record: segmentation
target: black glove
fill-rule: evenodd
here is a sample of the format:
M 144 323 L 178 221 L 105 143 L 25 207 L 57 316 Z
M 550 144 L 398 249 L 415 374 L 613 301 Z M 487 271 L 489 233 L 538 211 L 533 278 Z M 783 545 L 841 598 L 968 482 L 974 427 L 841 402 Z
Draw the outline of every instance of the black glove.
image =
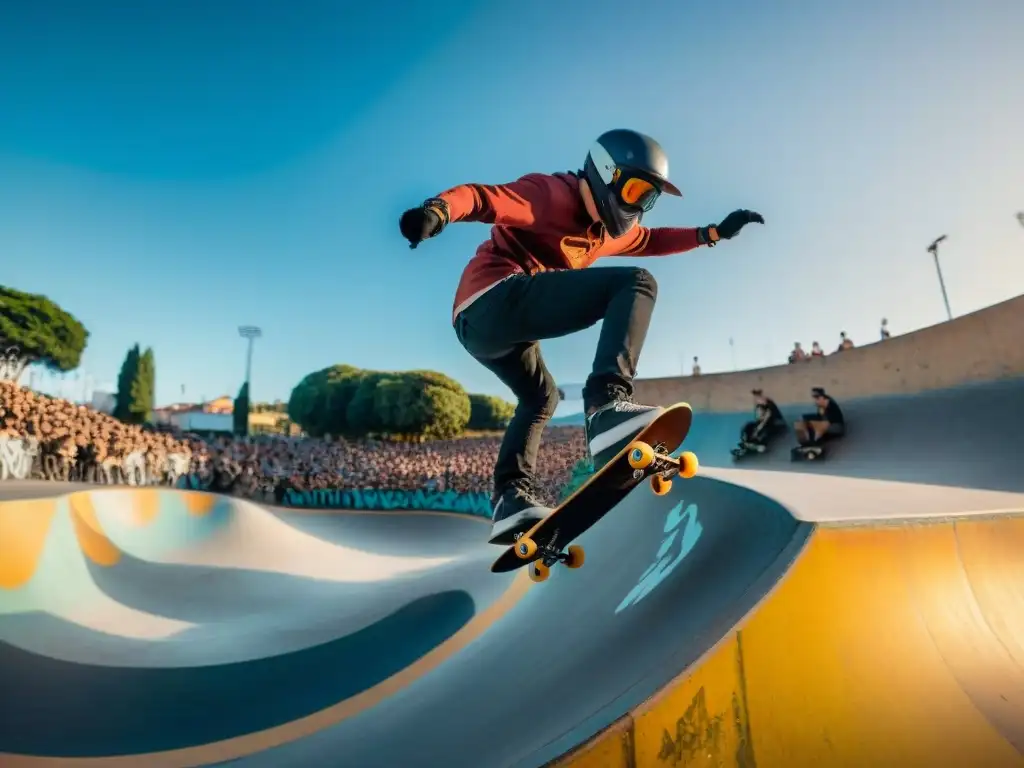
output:
M 750 210 L 740 209 L 728 214 L 716 228 L 719 237 L 727 240 L 737 235 L 744 226 L 751 223 L 765 224 L 765 219 L 758 213 Z
M 447 224 L 447 204 L 442 200 L 430 199 L 419 207 L 410 209 L 404 212 L 400 219 L 400 229 L 402 234 L 410 243 L 410 248 L 415 249 L 419 243 L 440 233 Z

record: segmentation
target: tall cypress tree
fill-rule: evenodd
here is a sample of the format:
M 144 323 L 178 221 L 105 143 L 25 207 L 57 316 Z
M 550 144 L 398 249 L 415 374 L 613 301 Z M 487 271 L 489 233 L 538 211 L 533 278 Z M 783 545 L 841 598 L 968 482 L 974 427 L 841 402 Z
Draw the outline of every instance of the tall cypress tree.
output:
M 153 352 L 151 348 L 147 348 L 139 357 L 135 375 L 130 387 L 129 408 L 129 422 L 137 424 L 151 422 L 155 396 L 155 361 Z
M 248 435 L 248 421 L 250 405 L 249 402 L 249 386 L 247 381 L 241 387 L 237 396 L 234 401 L 233 416 L 233 430 L 236 435 L 244 437 Z
M 118 377 L 118 383 L 114 409 L 113 413 L 114 417 L 122 421 L 129 422 L 131 418 L 130 406 L 132 386 L 137 374 L 141 355 L 139 345 L 135 344 L 129 349 L 123 362 Z

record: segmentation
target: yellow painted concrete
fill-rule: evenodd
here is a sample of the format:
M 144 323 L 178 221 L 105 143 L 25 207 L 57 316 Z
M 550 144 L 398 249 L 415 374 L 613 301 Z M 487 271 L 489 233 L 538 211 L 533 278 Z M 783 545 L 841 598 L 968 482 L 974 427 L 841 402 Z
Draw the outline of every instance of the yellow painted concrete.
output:
M 28 583 L 36 571 L 56 510 L 56 502 L 52 498 L 6 502 L 0 505 L 0 589 L 16 589 Z
M 133 515 L 132 516 L 135 523 L 142 527 L 149 525 L 157 519 L 159 512 L 159 490 L 151 488 L 139 488 L 131 494 Z
M 1024 766 L 1024 518 L 1006 518 L 871 528 L 819 529 L 790 572 L 751 615 L 698 664 L 622 721 L 556 764 L 589 768 L 645 768 L 649 766 L 951 766 Z
M 110 540 L 104 532 L 97 516 L 91 495 L 87 493 L 74 493 L 67 497 L 72 514 L 71 518 L 81 550 L 94 563 L 105 566 L 112 566 L 120 562 L 121 552 Z
M 185 499 L 186 508 L 191 516 L 202 517 L 207 515 L 213 510 L 217 503 L 218 497 L 214 494 L 202 492 L 190 492 Z

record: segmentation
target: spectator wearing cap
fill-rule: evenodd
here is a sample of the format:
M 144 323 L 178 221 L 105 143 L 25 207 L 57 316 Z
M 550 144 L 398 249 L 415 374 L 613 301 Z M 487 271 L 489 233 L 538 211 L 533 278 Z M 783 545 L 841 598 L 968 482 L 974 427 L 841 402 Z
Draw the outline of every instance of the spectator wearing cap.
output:
M 839 346 L 836 351 L 839 352 L 847 350 L 854 348 L 854 344 L 851 339 L 849 339 L 845 331 L 841 331 L 840 335 L 841 341 Z
M 821 387 L 814 387 L 811 392 L 813 400 L 817 408 L 817 413 L 805 414 L 794 425 L 798 440 L 801 446 L 817 446 L 825 439 L 831 437 L 839 437 L 845 434 L 845 420 L 841 409 L 837 402 Z

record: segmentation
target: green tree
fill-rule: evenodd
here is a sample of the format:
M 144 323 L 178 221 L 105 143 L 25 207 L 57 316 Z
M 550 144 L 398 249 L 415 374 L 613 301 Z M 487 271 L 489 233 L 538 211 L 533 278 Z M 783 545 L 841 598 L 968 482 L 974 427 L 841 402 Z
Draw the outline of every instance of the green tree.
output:
M 244 437 L 248 435 L 249 405 L 249 383 L 245 381 L 242 385 L 234 401 L 233 414 L 233 428 L 234 434 Z
M 155 398 L 155 361 L 152 349 L 148 348 L 139 355 L 137 344 L 134 349 L 138 356 L 134 377 L 129 387 L 128 410 L 128 423 L 143 424 L 152 421 L 152 414 Z
M 464 430 L 469 418 L 470 408 L 468 395 L 457 381 L 435 371 L 389 372 L 369 371 L 339 365 L 309 374 L 293 389 L 288 406 L 289 417 L 310 435 L 320 436 L 326 433 L 359 438 L 371 434 L 391 436 L 454 437 Z
M 331 434 L 354 437 L 360 436 L 359 430 L 352 425 L 349 420 L 349 406 L 361 386 L 363 378 L 371 373 L 351 366 L 338 366 L 338 370 L 330 377 L 326 385 L 326 401 L 325 422 L 328 430 Z
M 494 396 L 478 394 L 470 394 L 469 398 L 471 409 L 468 428 L 474 430 L 496 430 L 506 428 L 515 410 L 515 405 Z
M 355 436 L 365 436 L 369 434 L 393 434 L 399 432 L 398 425 L 401 420 L 393 410 L 386 407 L 380 409 L 376 390 L 379 386 L 403 381 L 405 377 L 401 374 L 372 371 L 365 371 L 359 379 L 358 384 L 347 404 L 346 417 L 346 433 Z
M 423 411 L 428 414 L 428 420 L 421 434 L 427 439 L 449 439 L 459 436 L 466 428 L 470 415 L 470 405 L 468 395 L 464 392 L 457 392 L 437 386 L 430 386 L 422 390 L 421 397 Z
M 358 384 L 362 371 L 350 365 L 336 365 L 308 374 L 293 388 L 287 406 L 287 413 L 290 419 L 311 436 L 320 437 L 326 433 L 347 434 L 346 416 L 348 403 Z
M 155 354 L 150 346 L 146 350 L 143 354 L 143 357 L 146 361 L 147 377 L 147 382 L 149 397 L 147 415 L 147 422 L 152 420 L 152 412 L 155 407 L 156 397 L 156 384 L 157 374 L 155 360 Z
M 132 393 L 132 387 L 137 377 L 141 355 L 139 345 L 135 344 L 129 349 L 123 362 L 118 377 L 116 398 L 113 413 L 114 417 L 124 422 L 131 422 L 130 408 Z
M 287 409 L 289 418 L 310 435 L 317 436 L 321 434 L 319 430 L 314 429 L 314 419 L 318 406 L 319 392 L 326 376 L 325 370 L 308 374 L 293 388 L 290 394 Z
M 0 353 L 11 358 L 14 364 L 3 376 L 17 381 L 28 364 L 40 363 L 51 370 L 67 372 L 78 367 L 89 336 L 88 332 L 77 319 L 45 296 L 25 293 L 0 285 Z
M 462 433 L 468 424 L 470 415 L 470 398 L 460 384 L 449 377 L 434 371 L 415 370 L 400 375 L 401 394 L 395 395 L 396 407 L 390 418 L 391 423 L 400 425 L 403 433 L 414 434 L 431 439 L 450 439 Z

